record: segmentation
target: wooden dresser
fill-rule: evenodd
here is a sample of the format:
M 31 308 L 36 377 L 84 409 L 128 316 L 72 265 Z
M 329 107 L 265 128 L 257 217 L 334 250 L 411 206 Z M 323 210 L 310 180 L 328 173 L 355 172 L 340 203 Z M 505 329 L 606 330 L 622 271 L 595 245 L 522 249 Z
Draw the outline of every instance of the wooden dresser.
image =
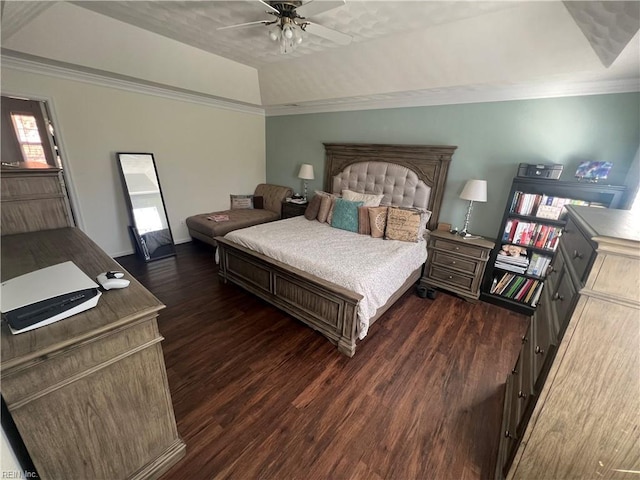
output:
M 629 478 L 630 473 L 640 470 L 640 220 L 628 211 L 568 206 L 569 216 L 549 278 L 544 287 L 541 304 L 532 318 L 518 361 L 507 381 L 500 448 L 495 477 L 501 479 Z
M 484 238 L 473 238 L 465 239 L 456 234 L 445 231 L 435 230 L 429 233 L 428 248 L 429 253 L 423 276 L 420 280 L 420 285 L 427 287 L 438 287 L 457 294 L 469 301 L 475 302 L 480 297 L 480 286 L 489 256 L 495 245 L 495 243 Z
M 1 174 L 1 221 L 2 235 L 7 235 L 42 230 L 75 226 L 61 170 L 57 168 L 14 168 L 2 167 Z
M 41 479 L 132 479 L 157 478 L 185 454 L 185 445 L 178 436 L 164 362 L 156 318 L 164 305 L 131 276 L 126 274 L 131 283 L 127 289 L 105 291 L 96 307 L 48 326 L 16 335 L 11 334 L 5 322 L 1 323 L 1 393 Z M 2 281 L 70 259 L 92 279 L 102 271 L 123 269 L 79 230 L 73 227 L 2 236 Z

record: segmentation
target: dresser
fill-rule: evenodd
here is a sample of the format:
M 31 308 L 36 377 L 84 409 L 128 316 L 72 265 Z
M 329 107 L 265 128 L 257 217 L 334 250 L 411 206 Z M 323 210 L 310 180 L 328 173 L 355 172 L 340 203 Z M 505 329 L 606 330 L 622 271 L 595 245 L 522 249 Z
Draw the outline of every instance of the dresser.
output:
M 157 478 L 185 454 L 185 445 L 178 435 L 161 346 L 162 337 L 158 330 L 156 317 L 164 305 L 130 275 L 125 275 L 132 282 L 127 289 L 104 291 L 96 307 L 50 325 L 13 336 L 4 321 L 0 327 L 1 341 L 0 386 L 4 400 L 41 479 L 134 479 Z M 104 271 L 123 269 L 77 228 L 63 228 L 2 236 L 2 281 L 45 267 L 71 260 L 91 278 Z
M 568 206 L 568 219 L 539 304 L 523 339 L 521 352 L 512 372 L 507 378 L 496 479 L 629 478 L 630 472 L 640 472 L 640 285 L 640 220 L 628 211 L 587 207 Z
M 57 168 L 12 168 L 3 166 L 1 173 L 1 221 L 2 235 L 14 234 L 56 228 L 75 226 L 63 178 L 62 170 Z
M 480 295 L 480 286 L 490 253 L 494 246 L 494 242 L 483 238 L 465 238 L 447 231 L 435 230 L 430 233 L 428 244 L 428 256 L 423 275 L 420 280 L 420 285 L 429 288 L 438 287 L 456 294 L 469 301 L 476 301 Z

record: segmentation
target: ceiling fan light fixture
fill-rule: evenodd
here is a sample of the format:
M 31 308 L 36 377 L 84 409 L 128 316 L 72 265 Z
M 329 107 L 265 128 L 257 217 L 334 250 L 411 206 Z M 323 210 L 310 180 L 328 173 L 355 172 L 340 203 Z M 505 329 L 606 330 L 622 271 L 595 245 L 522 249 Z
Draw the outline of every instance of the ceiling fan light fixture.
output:
M 286 17 L 282 17 L 269 31 L 269 36 L 271 40 L 280 44 L 280 53 L 283 54 L 289 53 L 302 43 L 303 39 L 303 33 L 306 23 L 299 24 L 293 19 Z
M 281 34 L 281 30 L 279 26 L 275 26 L 269 30 L 269 36 L 271 40 L 275 42 L 276 41 L 280 40 Z

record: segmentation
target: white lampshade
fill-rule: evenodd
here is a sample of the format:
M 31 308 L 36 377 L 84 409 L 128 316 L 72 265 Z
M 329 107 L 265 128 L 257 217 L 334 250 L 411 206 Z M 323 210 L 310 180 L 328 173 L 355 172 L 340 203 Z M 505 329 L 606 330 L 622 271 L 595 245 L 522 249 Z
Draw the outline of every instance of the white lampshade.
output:
M 302 164 L 300 168 L 298 176 L 300 179 L 309 180 L 313 180 L 314 178 L 314 173 L 313 166 L 309 164 Z
M 460 195 L 460 198 L 466 200 L 482 202 L 487 202 L 487 182 L 483 180 L 472 179 L 467 181 Z

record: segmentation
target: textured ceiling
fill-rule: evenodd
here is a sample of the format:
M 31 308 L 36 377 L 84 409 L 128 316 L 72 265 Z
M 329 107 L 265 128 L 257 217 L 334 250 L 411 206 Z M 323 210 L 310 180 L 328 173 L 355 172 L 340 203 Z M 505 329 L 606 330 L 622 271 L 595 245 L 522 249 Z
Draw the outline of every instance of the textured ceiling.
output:
M 408 104 L 426 94 L 438 94 L 456 103 L 454 97 L 469 98 L 470 94 L 518 87 L 523 93 L 541 85 L 553 92 L 569 91 L 567 85 L 628 80 L 637 85 L 640 80 L 640 2 L 596 1 L 448 1 L 405 1 L 347 0 L 346 5 L 309 17 L 313 22 L 349 35 L 354 39 L 350 45 L 342 46 L 307 32 L 302 43 L 294 52 L 283 55 L 268 36 L 268 28 L 263 25 L 224 30 L 218 28 L 239 23 L 273 19 L 265 6 L 256 0 L 216 1 L 186 1 L 95 1 L 61 2 L 2 1 L 2 41 L 6 42 L 31 21 L 57 3 L 71 4 L 86 12 L 90 11 L 257 69 L 263 106 L 269 108 L 289 108 L 292 104 L 317 107 L 362 102 L 383 102 L 398 99 Z
M 341 47 L 316 35 L 307 34 L 302 44 L 292 53 L 283 56 L 268 36 L 268 27 L 261 25 L 238 29 L 216 30 L 221 27 L 247 22 L 273 19 L 266 12 L 267 8 L 255 0 L 237 1 L 160 1 L 90 1 L 73 3 L 94 11 L 180 41 L 224 57 L 255 67 L 275 62 L 283 62 L 303 56 Z M 517 4 L 509 2 L 488 2 L 390 1 L 352 1 L 342 6 L 311 17 L 314 22 L 352 36 L 354 44 L 399 33 L 406 33 L 498 10 L 511 8 Z

